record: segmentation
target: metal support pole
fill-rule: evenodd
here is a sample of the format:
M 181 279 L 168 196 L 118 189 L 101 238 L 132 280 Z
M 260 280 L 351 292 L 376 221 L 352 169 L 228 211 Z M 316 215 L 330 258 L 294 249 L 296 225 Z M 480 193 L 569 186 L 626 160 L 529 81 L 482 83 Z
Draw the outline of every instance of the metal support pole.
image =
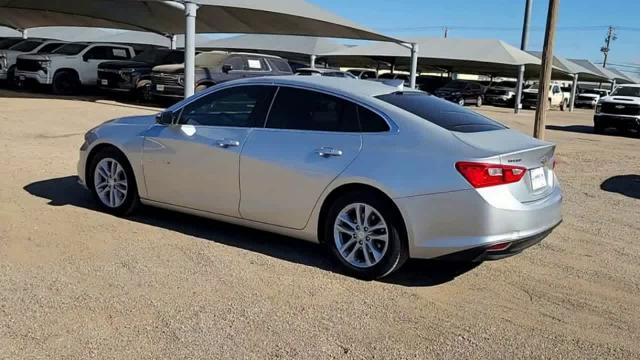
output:
M 579 77 L 578 73 L 573 75 L 573 80 L 571 92 L 570 105 L 570 112 L 574 112 L 575 103 L 577 91 L 577 88 Z
M 170 41 L 170 49 L 175 50 L 177 47 L 177 36 L 174 34 L 168 36 Z
M 542 64 L 539 85 L 539 90 L 537 107 L 535 116 L 534 131 L 534 137 L 544 141 L 545 133 L 545 129 L 547 106 L 549 90 L 551 79 L 553 63 L 553 50 L 554 46 L 556 25 L 559 9 L 559 0 L 549 0 L 549 5 L 543 50 L 542 57 Z
M 419 49 L 418 44 L 412 42 L 411 47 L 411 61 L 410 82 L 410 86 L 412 89 L 416 89 L 417 68 L 418 64 L 418 53 Z
M 524 86 L 524 81 L 525 65 L 520 65 L 518 69 L 518 78 L 515 97 L 514 112 L 518 114 L 522 106 L 521 102 L 522 98 L 522 93 Z M 524 16 L 523 27 L 521 42 L 521 50 L 526 51 L 528 40 L 528 35 L 532 4 L 532 0 L 526 0 L 525 12 Z
M 28 29 L 22 29 L 21 31 L 21 35 L 22 39 L 27 39 L 28 37 Z
M 316 66 L 316 57 L 317 59 L 316 55 L 310 55 L 310 66 L 311 68 L 315 68 Z
M 196 24 L 196 20 L 198 5 L 191 2 L 184 2 L 185 8 L 186 27 L 185 32 L 185 56 L 184 79 L 184 97 L 187 98 L 194 94 L 195 84 L 195 56 Z

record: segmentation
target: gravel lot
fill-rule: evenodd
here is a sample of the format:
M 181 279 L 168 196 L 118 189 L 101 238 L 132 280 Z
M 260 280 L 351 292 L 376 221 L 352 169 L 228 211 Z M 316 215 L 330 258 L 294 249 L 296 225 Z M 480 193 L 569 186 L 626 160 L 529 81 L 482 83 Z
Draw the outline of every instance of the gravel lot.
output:
M 96 211 L 88 193 L 74 183 L 77 151 L 86 130 L 108 119 L 125 115 L 152 113 L 153 109 L 92 98 L 59 98 L 0 90 L 0 309 L 0 358 L 87 359 L 299 358 L 360 359 L 498 358 L 639 359 L 640 351 L 640 138 L 591 135 L 591 111 L 581 109 L 573 113 L 551 112 L 547 139 L 557 143 L 560 161 L 557 170 L 565 191 L 564 223 L 542 243 L 515 257 L 470 268 L 415 260 L 385 282 L 362 282 L 337 273 L 320 246 L 189 216 L 147 208 L 130 219 L 120 219 Z M 480 111 L 530 134 L 534 112 L 514 116 L 509 109 L 483 107 Z

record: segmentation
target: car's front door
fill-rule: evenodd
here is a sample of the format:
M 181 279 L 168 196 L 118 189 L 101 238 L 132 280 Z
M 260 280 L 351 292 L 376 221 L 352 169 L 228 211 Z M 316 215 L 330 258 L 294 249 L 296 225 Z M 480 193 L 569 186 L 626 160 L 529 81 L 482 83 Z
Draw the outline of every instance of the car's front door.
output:
M 174 113 L 175 123 L 171 125 L 156 125 L 146 132 L 144 139 L 143 167 L 148 199 L 164 203 L 231 216 L 239 216 L 238 209 L 240 196 L 239 181 L 239 171 L 240 151 L 253 128 L 264 126 L 265 116 L 276 88 L 268 86 L 253 85 L 228 87 L 206 95 L 195 100 Z
M 241 217 L 251 220 L 286 227 L 299 229 L 304 228 L 319 197 L 329 184 L 353 161 L 360 151 L 361 145 L 356 105 L 343 99 L 314 91 L 280 86 L 268 117 L 266 128 L 257 129 L 250 134 L 242 151 L 240 167 L 240 182 L 242 194 L 240 209 Z

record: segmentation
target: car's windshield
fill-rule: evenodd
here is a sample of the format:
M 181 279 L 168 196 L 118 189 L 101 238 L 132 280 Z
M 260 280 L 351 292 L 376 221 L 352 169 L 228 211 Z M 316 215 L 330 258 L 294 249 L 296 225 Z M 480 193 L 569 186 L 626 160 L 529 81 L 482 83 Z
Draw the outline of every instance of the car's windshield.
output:
M 511 88 L 515 88 L 517 87 L 517 83 L 512 81 L 500 81 L 502 82 L 495 83 L 491 86 L 494 87 L 500 87 Z
M 486 117 L 445 100 L 430 95 L 422 92 L 396 92 L 394 93 L 377 96 L 377 98 L 411 113 L 441 127 L 451 131 L 470 133 L 507 129 L 506 127 Z
M 36 48 L 42 44 L 42 41 L 30 40 L 25 40 L 10 47 L 9 50 L 12 50 L 22 52 L 27 52 L 32 51 Z
M 625 96 L 636 97 L 640 97 L 640 87 L 635 87 L 623 86 L 617 88 L 613 91 L 611 95 L 614 96 Z
M 71 43 L 62 46 L 54 51 L 53 50 L 53 54 L 70 55 L 76 55 L 83 51 L 88 45 L 87 44 L 77 43 Z
M 144 51 L 131 59 L 133 61 L 142 62 L 152 64 L 159 64 L 167 55 L 171 50 L 167 50 L 161 49 L 163 50 L 152 50 Z
M 444 89 L 463 89 L 465 88 L 467 84 L 466 82 L 458 81 L 452 81 L 443 86 Z
M 18 38 L 7 38 L 9 39 L 4 39 L 0 40 L 0 49 L 7 49 L 14 45 L 23 41 L 25 40 Z
M 199 54 L 195 58 L 195 66 L 208 67 L 221 66 L 223 62 L 228 56 L 226 53 L 216 52 L 207 52 Z
M 321 74 L 317 71 L 305 69 L 303 70 L 301 69 L 296 72 L 297 75 L 306 76 L 320 76 Z

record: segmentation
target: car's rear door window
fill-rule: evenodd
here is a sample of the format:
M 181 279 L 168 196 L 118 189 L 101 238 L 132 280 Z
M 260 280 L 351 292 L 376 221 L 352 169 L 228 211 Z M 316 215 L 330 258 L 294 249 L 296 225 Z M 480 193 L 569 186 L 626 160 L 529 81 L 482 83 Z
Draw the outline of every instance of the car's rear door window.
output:
M 182 111 L 178 123 L 186 125 L 203 126 L 240 127 L 263 127 L 268 109 L 275 91 L 275 87 L 254 85 L 250 86 L 239 86 L 223 89 L 204 96 L 186 105 Z
M 445 100 L 430 95 L 422 92 L 397 92 L 378 96 L 378 99 L 400 108 L 441 127 L 451 131 L 463 132 L 470 133 L 506 129 L 505 126 L 486 117 Z
M 318 131 L 347 132 L 359 132 L 357 105 L 349 101 L 333 96 L 309 90 L 285 87 L 280 87 L 266 123 L 266 128 Z

